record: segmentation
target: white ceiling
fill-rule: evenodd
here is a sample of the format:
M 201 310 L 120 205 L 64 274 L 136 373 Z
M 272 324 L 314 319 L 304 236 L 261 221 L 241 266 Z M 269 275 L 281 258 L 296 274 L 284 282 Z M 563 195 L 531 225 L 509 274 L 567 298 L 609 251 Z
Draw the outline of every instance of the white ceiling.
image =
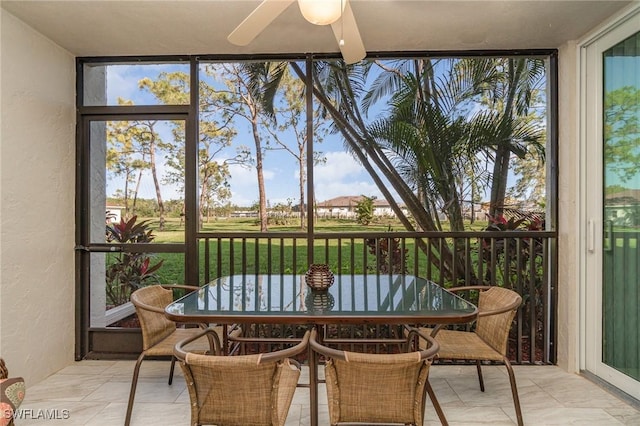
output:
M 172 1 L 78 1 L 2 0 L 2 7 L 76 56 L 160 55 L 175 54 L 223 54 L 339 52 L 330 26 L 318 27 L 307 22 L 301 17 L 297 4 L 293 4 L 247 47 L 231 45 L 225 38 L 260 2 L 246 0 Z M 602 21 L 624 8 L 633 1 L 603 0 L 500 0 L 496 1 L 430 0 L 350 0 L 364 44 L 369 52 L 396 51 L 557 48 L 568 40 L 578 39 Z

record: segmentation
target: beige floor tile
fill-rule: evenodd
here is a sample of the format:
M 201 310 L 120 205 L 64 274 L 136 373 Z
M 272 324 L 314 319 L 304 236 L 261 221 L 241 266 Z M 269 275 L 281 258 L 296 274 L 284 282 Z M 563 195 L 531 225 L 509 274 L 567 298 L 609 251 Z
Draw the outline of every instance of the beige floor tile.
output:
M 625 407 L 627 404 L 618 398 L 614 396 L 596 384 L 577 375 L 568 375 L 554 378 L 534 379 L 535 383 L 566 407 L 603 408 Z
M 176 380 L 170 387 L 166 382 L 149 380 L 150 381 L 138 381 L 137 388 L 135 394 L 135 402 L 164 403 L 172 403 L 176 401 L 182 392 L 186 390 L 186 382 Z M 127 391 L 123 393 L 126 401 L 128 400 L 129 390 L 128 388 Z
M 452 389 L 447 380 L 443 378 L 438 378 L 430 377 L 429 380 L 435 395 L 438 401 L 441 406 L 450 405 L 456 405 L 462 403 L 457 393 Z M 427 405 L 431 406 L 430 398 L 427 398 Z
M 116 361 L 86 360 L 80 363 L 74 363 L 59 371 L 57 374 L 64 375 L 100 375 L 104 374 L 111 375 L 107 372 L 118 362 Z
M 624 407 L 620 408 L 608 408 L 604 409 L 606 412 L 617 420 L 624 424 L 631 425 L 640 425 L 640 411 L 629 407 Z
M 538 386 L 534 384 L 530 386 L 521 386 L 518 383 L 518 393 L 521 406 L 523 410 L 526 408 L 558 408 L 563 407 L 563 404 Z
M 66 426 L 86 425 L 104 409 L 108 404 L 99 402 L 55 401 L 34 401 L 32 402 L 24 402 L 20 407 L 19 416 L 15 421 L 16 425 L 27 426 L 45 424 L 58 424 Z
M 460 377 L 469 378 L 470 381 L 478 382 L 477 369 L 475 365 L 447 365 L 449 364 L 440 365 L 436 364 L 431 366 L 429 373 L 430 377 L 437 378 Z M 482 372 L 485 379 L 494 377 L 499 378 L 506 376 L 507 371 L 505 367 L 500 365 L 484 365 L 482 368 Z
M 559 367 L 551 365 L 517 365 L 513 367 L 515 373 L 516 379 L 531 379 L 535 380 L 550 379 L 561 377 L 564 378 L 573 376 L 580 377 L 577 375 L 571 374 L 566 372 Z M 503 366 L 502 369 L 506 375 L 507 370 Z
M 493 407 L 464 406 L 460 407 L 443 407 L 443 410 L 448 421 L 452 424 L 481 424 L 504 425 L 512 425 L 513 423 L 509 416 L 499 407 Z M 429 416 L 429 419 L 434 419 L 434 416 Z
M 130 391 L 130 383 L 119 381 L 108 381 L 100 386 L 84 398 L 85 401 L 96 401 L 109 403 L 118 402 L 127 402 Z
M 83 399 L 109 380 L 109 377 L 98 375 L 66 375 L 56 374 L 35 385 L 27 385 L 25 401 L 46 400 L 50 400 L 55 401 L 59 400 L 74 401 L 79 401 Z
M 136 402 L 132 413 L 131 426 L 189 426 L 190 422 L 190 408 L 188 404 L 162 403 Z M 123 424 L 126 407 L 122 412 L 122 421 L 113 424 Z
M 285 425 L 286 426 L 297 426 L 301 423 L 300 422 L 302 411 L 302 407 L 298 404 L 292 404 L 289 410 Z
M 61 416 L 68 412 L 68 418 L 56 423 L 66 426 L 110 426 L 123 424 L 135 361 L 84 361 L 75 363 L 37 384 L 28 385 L 26 398 L 21 408 L 33 418 L 20 420 L 17 425 L 54 424 L 51 419 L 41 418 L 46 415 Z M 555 366 L 516 366 L 515 370 L 525 423 L 529 425 L 640 425 L 640 411 L 583 377 L 565 372 Z M 490 424 L 494 426 L 515 424 L 515 414 L 508 377 L 504 366 L 483 366 L 486 389 L 485 393 L 480 392 L 475 366 L 441 365 L 431 368 L 430 381 L 450 424 L 456 426 Z M 189 397 L 181 371 L 177 365 L 173 385 L 167 385 L 170 361 L 143 361 L 133 412 L 133 426 L 160 425 L 189 426 Z M 309 426 L 309 388 L 297 388 L 287 420 L 287 426 Z M 329 423 L 325 384 L 319 384 L 319 424 L 323 426 Z M 425 425 L 440 424 L 429 400 L 426 406 Z M 300 383 L 308 383 L 308 368 L 303 368 Z
M 126 411 L 126 403 L 111 403 L 99 412 L 90 420 L 86 424 L 86 426 L 107 426 L 120 425 L 124 424 L 125 415 Z M 136 408 L 134 405 L 134 412 Z
M 475 406 L 490 406 L 495 405 L 502 406 L 512 404 L 513 399 L 509 380 L 505 377 L 485 377 L 485 392 L 481 391 L 477 380 L 470 380 L 466 377 L 453 377 L 446 380 L 463 403 Z M 517 385 L 520 394 L 524 395 L 531 392 L 532 393 L 540 389 L 536 385 L 529 381 L 518 381 Z
M 328 406 L 325 404 L 320 404 L 318 408 L 318 424 L 324 426 L 329 424 L 329 417 Z M 309 411 L 303 410 L 301 414 L 299 426 L 310 426 L 310 415 Z
M 301 406 L 308 407 L 310 403 L 309 393 L 309 389 L 305 388 L 297 388 L 295 392 L 293 397 L 292 404 L 300 405 Z
M 526 425 L 575 425 L 586 426 L 591 425 L 596 426 L 619 425 L 623 424 L 604 410 L 596 408 L 551 408 L 545 409 L 541 408 L 539 409 L 533 409 L 523 410 L 524 421 Z
M 188 390 L 185 384 L 185 388 L 179 395 L 176 399 L 175 402 L 178 403 L 183 403 L 187 404 L 190 403 L 190 398 Z

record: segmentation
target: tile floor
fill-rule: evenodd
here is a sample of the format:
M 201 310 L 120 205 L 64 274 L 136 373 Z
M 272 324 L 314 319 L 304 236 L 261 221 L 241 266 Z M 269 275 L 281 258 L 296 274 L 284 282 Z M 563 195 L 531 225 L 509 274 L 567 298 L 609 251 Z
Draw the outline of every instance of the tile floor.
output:
M 134 361 L 80 361 L 36 384 L 27 384 L 27 396 L 20 409 L 23 418 L 15 421 L 17 426 L 41 424 L 67 426 L 76 425 L 99 426 L 123 425 Z M 581 376 L 569 374 L 555 366 L 515 366 L 516 374 L 524 418 L 527 425 L 640 425 L 640 410 Z M 501 366 L 484 367 L 486 393 L 480 393 L 474 366 L 436 366 L 431 367 L 430 379 L 435 392 L 451 425 L 490 424 L 494 426 L 516 424 L 506 369 Z M 189 425 L 189 398 L 180 369 L 176 367 L 176 376 L 172 386 L 167 385 L 169 362 L 146 360 L 142 365 L 133 413 L 132 425 L 170 426 Z M 299 388 L 296 392 L 287 420 L 287 426 L 308 425 L 308 389 Z M 320 425 L 328 425 L 328 415 L 324 385 L 320 385 Z M 426 425 L 440 424 L 428 401 Z

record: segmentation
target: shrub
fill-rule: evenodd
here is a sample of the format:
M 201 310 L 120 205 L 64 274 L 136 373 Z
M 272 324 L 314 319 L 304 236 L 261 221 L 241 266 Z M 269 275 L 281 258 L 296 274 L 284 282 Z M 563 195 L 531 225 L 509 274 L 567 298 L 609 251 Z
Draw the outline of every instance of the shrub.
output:
M 160 282 L 154 273 L 163 265 L 163 260 L 151 266 L 151 255 L 138 252 L 119 252 L 112 263 L 108 264 L 106 270 L 106 292 L 108 305 L 117 306 L 129 301 L 131 293 L 144 285 Z M 122 218 L 119 223 L 107 224 L 106 229 L 106 241 L 120 243 L 151 243 L 155 238 L 147 220 L 137 223 L 137 215 L 126 221 Z

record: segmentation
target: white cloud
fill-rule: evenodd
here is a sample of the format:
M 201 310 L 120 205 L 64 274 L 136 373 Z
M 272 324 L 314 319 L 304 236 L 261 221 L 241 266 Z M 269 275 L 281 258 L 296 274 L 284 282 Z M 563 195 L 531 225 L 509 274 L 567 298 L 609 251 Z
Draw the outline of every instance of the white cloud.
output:
M 333 182 L 347 178 L 363 174 L 367 175 L 367 173 L 360 164 L 355 161 L 351 155 L 345 152 L 326 152 L 325 156 L 327 160 L 325 164 L 321 164 L 314 167 L 314 179 L 317 184 L 323 184 L 326 182 Z
M 340 151 L 338 152 L 327 152 L 325 155 L 327 160 L 325 164 L 316 166 L 314 170 L 315 192 L 317 201 L 322 201 L 340 196 L 357 195 L 363 195 L 381 197 L 381 194 L 366 170 L 348 153 Z
M 317 202 L 341 196 L 354 195 L 364 195 L 382 198 L 382 194 L 373 181 L 366 170 L 347 153 L 342 151 L 326 153 L 327 162 L 314 168 L 315 195 Z M 268 164 L 269 156 L 265 161 L 265 166 L 272 166 L 264 169 L 267 197 L 270 204 L 287 203 L 289 199 L 298 201 L 299 197 L 298 179 L 299 171 L 297 167 L 286 168 L 281 160 L 275 164 Z M 247 206 L 255 203 L 258 199 L 257 179 L 255 168 L 246 168 L 239 165 L 230 165 L 231 177 L 230 181 L 232 194 L 231 202 L 236 205 Z
M 243 187 L 256 186 L 257 182 L 256 172 L 254 168 L 250 167 L 246 167 L 238 164 L 233 164 L 229 166 L 229 170 L 231 175 L 231 184 L 235 187 Z
M 115 66 L 111 66 L 107 67 L 107 77 L 106 75 L 107 84 L 108 104 L 113 105 L 117 104 L 116 100 L 118 96 L 128 99 L 132 99 L 139 92 L 138 85 L 138 80 L 140 79 L 129 75 L 133 67 L 129 65 Z
M 231 204 L 238 206 L 245 207 L 251 206 L 253 204 L 258 201 L 257 190 L 255 197 L 247 197 L 247 193 L 237 193 L 232 190 Z
M 189 70 L 189 64 L 181 63 L 183 64 L 135 64 L 131 65 L 125 64 L 112 64 L 107 66 L 107 93 L 109 105 L 116 105 L 117 97 L 119 96 L 129 100 L 133 100 L 136 105 L 156 105 L 160 103 L 153 95 L 144 90 L 139 90 L 138 83 L 144 76 L 155 80 L 161 72 L 181 71 L 188 74 Z

